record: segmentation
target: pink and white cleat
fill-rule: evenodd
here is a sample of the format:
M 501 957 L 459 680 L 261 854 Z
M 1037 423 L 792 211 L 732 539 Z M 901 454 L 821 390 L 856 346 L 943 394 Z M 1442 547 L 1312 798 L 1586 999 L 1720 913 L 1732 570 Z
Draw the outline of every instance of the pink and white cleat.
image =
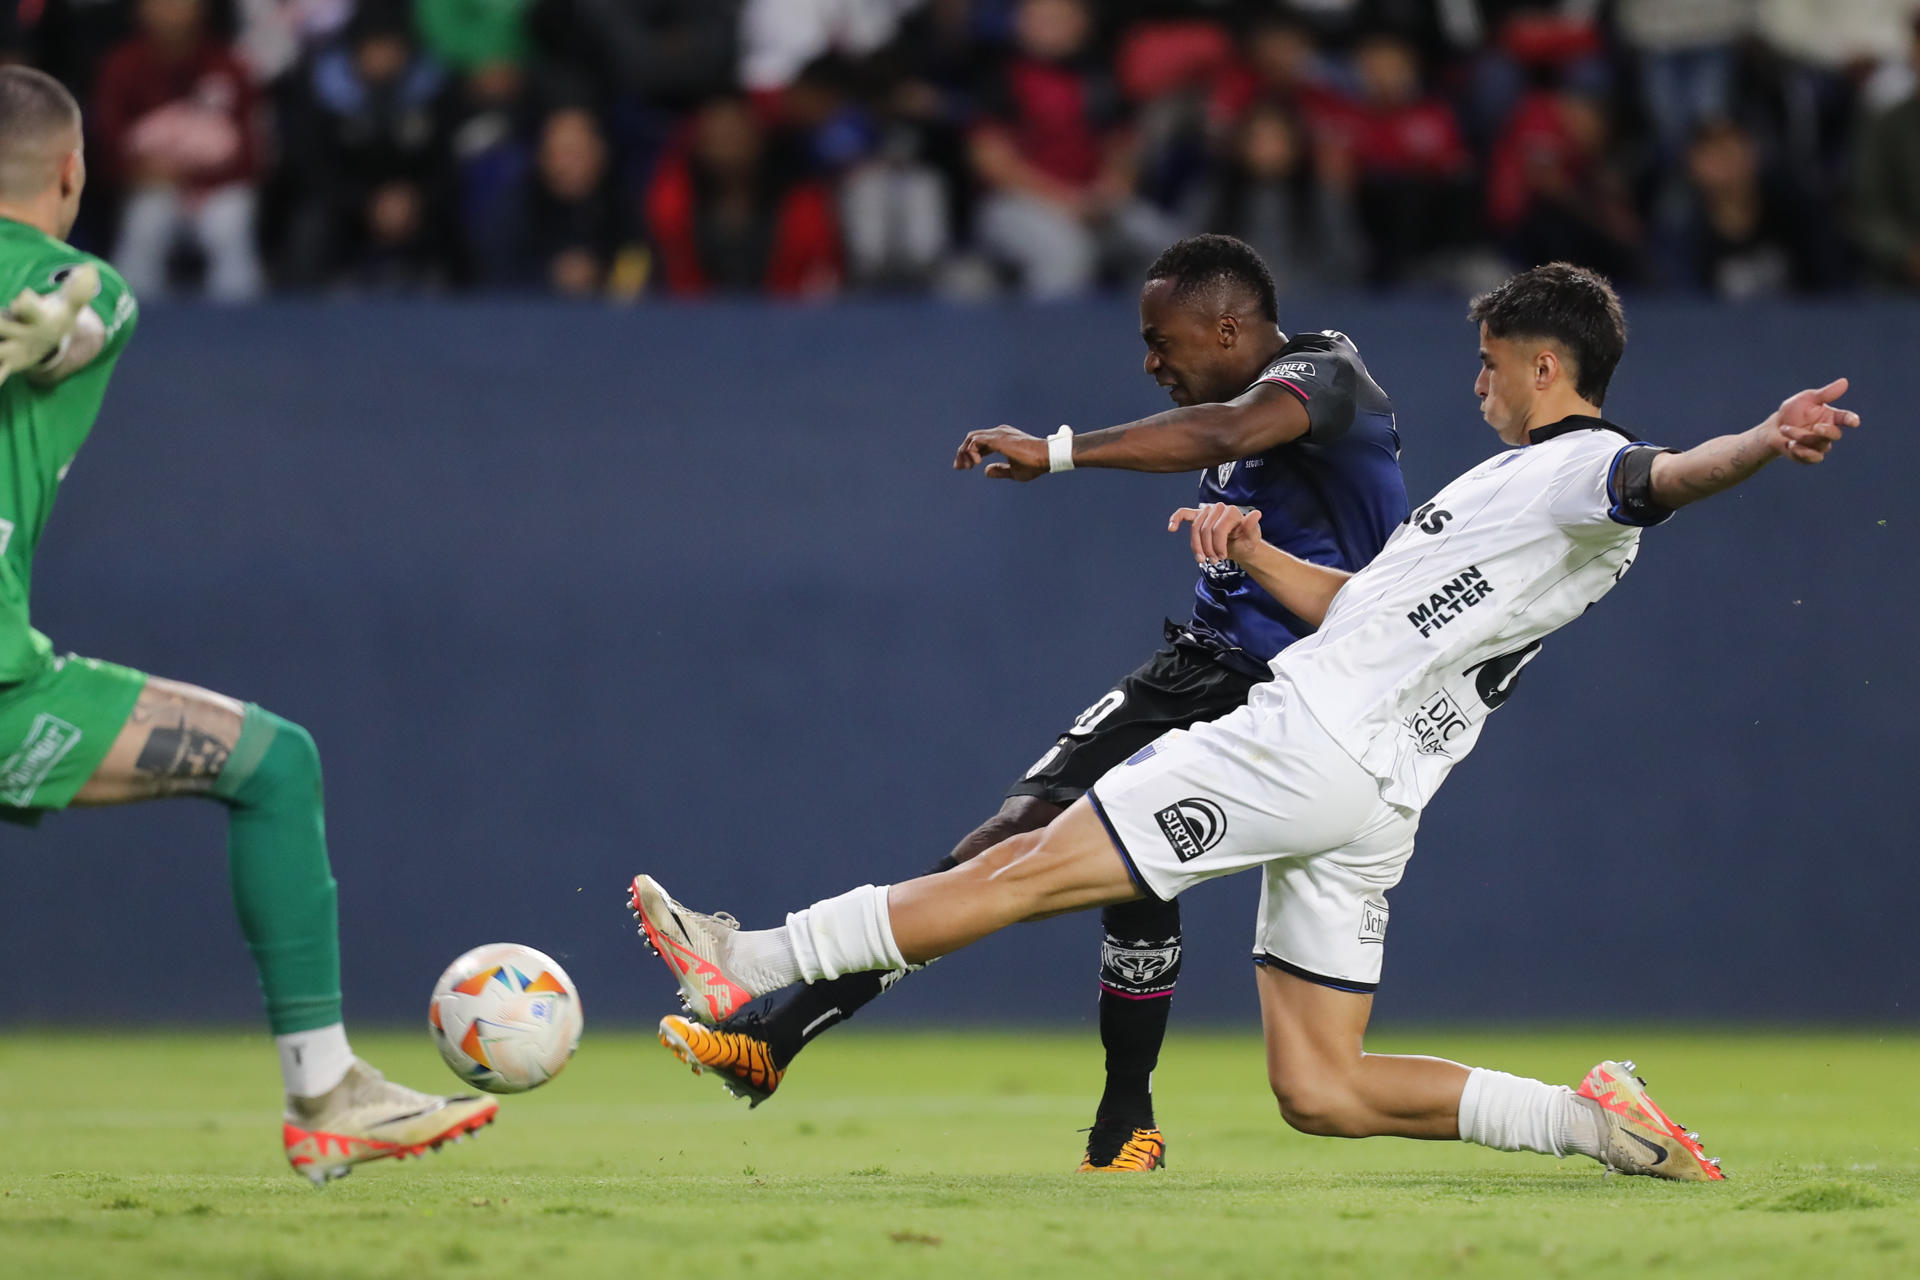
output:
M 1607 1129 L 1607 1144 L 1602 1162 L 1610 1171 L 1678 1180 L 1710 1181 L 1725 1180 L 1718 1159 L 1706 1156 L 1697 1133 L 1688 1131 L 1670 1119 L 1647 1095 L 1644 1081 L 1637 1077 L 1632 1060 L 1606 1061 L 1594 1066 L 1575 1092 L 1601 1106 Z
M 633 879 L 629 902 L 647 945 L 666 962 L 680 988 L 682 1003 L 691 1015 L 712 1026 L 724 1021 L 758 994 L 729 970 L 729 947 L 740 925 L 731 915 L 695 913 L 679 904 L 652 877 L 642 874 Z

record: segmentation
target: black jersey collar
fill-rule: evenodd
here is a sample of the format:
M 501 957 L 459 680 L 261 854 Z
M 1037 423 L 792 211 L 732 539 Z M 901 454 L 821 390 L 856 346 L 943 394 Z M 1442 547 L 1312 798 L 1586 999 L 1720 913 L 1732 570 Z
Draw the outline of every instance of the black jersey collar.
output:
M 1598 417 L 1583 415 L 1573 415 L 1548 425 L 1529 431 L 1529 444 L 1537 444 L 1574 431 L 1595 429 L 1613 432 L 1632 442 L 1638 442 L 1639 438 L 1623 428 Z

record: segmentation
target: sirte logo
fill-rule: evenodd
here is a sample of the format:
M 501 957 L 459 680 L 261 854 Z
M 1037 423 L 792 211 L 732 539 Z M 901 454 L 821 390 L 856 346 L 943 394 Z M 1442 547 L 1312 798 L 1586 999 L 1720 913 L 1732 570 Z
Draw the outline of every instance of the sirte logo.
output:
M 1192 860 L 1218 844 L 1226 828 L 1226 819 L 1221 807 L 1209 799 L 1187 798 L 1154 813 L 1155 819 L 1178 860 L 1184 863 Z

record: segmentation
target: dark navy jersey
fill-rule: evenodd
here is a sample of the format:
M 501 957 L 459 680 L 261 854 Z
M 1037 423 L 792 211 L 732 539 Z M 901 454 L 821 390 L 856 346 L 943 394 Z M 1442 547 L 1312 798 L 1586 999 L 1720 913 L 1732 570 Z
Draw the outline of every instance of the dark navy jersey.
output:
M 1260 510 L 1262 537 L 1302 560 L 1355 572 L 1371 562 L 1408 514 L 1409 505 L 1399 464 L 1400 445 L 1391 400 L 1370 377 L 1353 343 L 1343 334 L 1329 331 L 1294 336 L 1253 384 L 1270 383 L 1298 397 L 1310 413 L 1308 433 L 1249 458 L 1203 471 L 1197 502 L 1221 502 Z M 1283 648 L 1314 629 L 1278 603 L 1237 566 L 1230 562 L 1204 570 L 1197 583 L 1191 630 L 1231 666 L 1263 666 Z

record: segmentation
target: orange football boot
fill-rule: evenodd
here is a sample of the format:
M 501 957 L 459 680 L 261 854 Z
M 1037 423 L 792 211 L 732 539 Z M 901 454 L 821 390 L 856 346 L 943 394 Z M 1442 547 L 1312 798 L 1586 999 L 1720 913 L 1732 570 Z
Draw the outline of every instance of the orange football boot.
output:
M 781 1082 L 785 1070 L 775 1064 L 771 1046 L 761 1038 L 741 1031 L 709 1028 L 678 1014 L 662 1018 L 658 1028 L 660 1042 L 697 1074 L 713 1074 L 732 1095 L 748 1099 L 753 1107 L 770 1098 Z

